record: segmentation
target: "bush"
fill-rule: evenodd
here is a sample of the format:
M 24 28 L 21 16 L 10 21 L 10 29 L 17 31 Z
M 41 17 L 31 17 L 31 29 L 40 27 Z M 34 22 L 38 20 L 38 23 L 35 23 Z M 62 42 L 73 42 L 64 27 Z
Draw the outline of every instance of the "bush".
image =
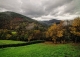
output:
M 10 47 L 14 47 L 27 45 L 38 43 L 46 42 L 43 40 L 34 40 L 36 41 L 32 41 L 24 43 L 14 44 L 10 44 L 0 45 L 0 48 Z

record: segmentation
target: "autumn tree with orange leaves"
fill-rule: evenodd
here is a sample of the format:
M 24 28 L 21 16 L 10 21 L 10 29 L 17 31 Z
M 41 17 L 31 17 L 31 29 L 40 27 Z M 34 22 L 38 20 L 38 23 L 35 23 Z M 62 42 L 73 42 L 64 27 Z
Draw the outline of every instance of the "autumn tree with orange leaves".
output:
M 79 39 L 80 40 L 79 36 L 80 38 L 80 18 L 78 17 L 74 19 L 71 25 L 72 25 L 70 28 L 71 31 L 70 31 L 73 35 L 75 41 L 76 43 Z
M 61 23 L 59 24 L 54 23 L 50 28 L 49 27 L 46 33 L 46 38 L 48 38 L 50 40 L 54 41 L 55 44 L 57 41 L 57 39 L 61 38 L 62 36 L 63 38 L 64 31 L 63 26 L 63 22 L 59 22 Z M 61 41 L 61 40 L 60 39 L 60 41 Z

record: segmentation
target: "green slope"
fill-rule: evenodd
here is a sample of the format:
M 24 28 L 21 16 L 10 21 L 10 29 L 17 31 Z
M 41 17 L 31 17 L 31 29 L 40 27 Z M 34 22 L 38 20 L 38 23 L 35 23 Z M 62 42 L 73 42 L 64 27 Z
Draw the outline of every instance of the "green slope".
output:
M 53 45 L 39 44 L 34 44 L 32 45 L 25 46 L 19 47 L 13 47 L 9 48 L 11 47 L 7 48 L 4 48 L 0 49 L 0 57 L 80 57 L 80 45 L 73 46 L 69 44 L 63 44 Z

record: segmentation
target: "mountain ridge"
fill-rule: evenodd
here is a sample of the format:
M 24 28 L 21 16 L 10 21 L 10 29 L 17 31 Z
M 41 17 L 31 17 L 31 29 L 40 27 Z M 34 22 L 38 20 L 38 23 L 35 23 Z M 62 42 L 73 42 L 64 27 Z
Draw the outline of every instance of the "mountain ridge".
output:
M 55 23 L 59 24 L 61 20 L 53 19 L 52 20 L 46 21 L 38 21 L 41 23 L 49 26 L 53 24 L 54 23 Z
M 37 21 L 23 15 L 13 12 L 8 11 L 6 12 L 0 12 L 0 29 L 18 29 L 25 28 L 26 29 L 27 28 L 32 29 L 36 28 L 36 27 L 41 28 L 39 27 L 43 27 L 43 25 Z M 30 28 L 28 27 L 30 26 L 34 26 L 33 27 L 33 28 L 32 27 Z

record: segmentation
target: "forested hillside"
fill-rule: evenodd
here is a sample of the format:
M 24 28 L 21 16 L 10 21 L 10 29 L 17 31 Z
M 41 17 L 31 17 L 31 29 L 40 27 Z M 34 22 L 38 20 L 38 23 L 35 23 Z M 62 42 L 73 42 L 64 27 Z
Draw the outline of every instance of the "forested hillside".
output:
M 45 30 L 45 26 L 40 23 L 37 21 L 23 15 L 13 12 L 12 12 L 6 11 L 8 12 L 0 12 L 0 39 L 6 39 L 19 40 L 23 40 L 27 41 L 29 37 L 30 38 L 32 36 L 29 36 L 36 32 L 36 34 L 39 33 L 41 34 L 40 31 L 44 31 Z
M 11 29 L 9 30 L 14 29 L 33 29 L 37 27 L 40 28 L 42 27 L 42 24 L 41 24 L 35 20 L 32 19 L 23 15 L 13 12 L 12 12 L 6 11 L 8 12 L 0 12 L 0 28 L 5 29 Z
M 11 12 L 1 12 L 0 15 L 0 39 L 16 40 L 27 41 L 40 40 L 51 41 L 55 43 L 61 43 L 76 42 L 74 43 L 79 42 L 80 42 L 80 17 L 78 17 L 71 21 L 71 22 L 67 20 L 66 25 L 65 24 L 64 25 L 65 21 L 57 20 L 59 21 L 55 20 L 49 22 L 51 22 L 51 26 L 47 27 L 47 25 L 42 25 L 45 23 L 42 24 L 37 21 L 30 18 L 17 13 Z M 59 23 L 56 23 L 57 22 Z

